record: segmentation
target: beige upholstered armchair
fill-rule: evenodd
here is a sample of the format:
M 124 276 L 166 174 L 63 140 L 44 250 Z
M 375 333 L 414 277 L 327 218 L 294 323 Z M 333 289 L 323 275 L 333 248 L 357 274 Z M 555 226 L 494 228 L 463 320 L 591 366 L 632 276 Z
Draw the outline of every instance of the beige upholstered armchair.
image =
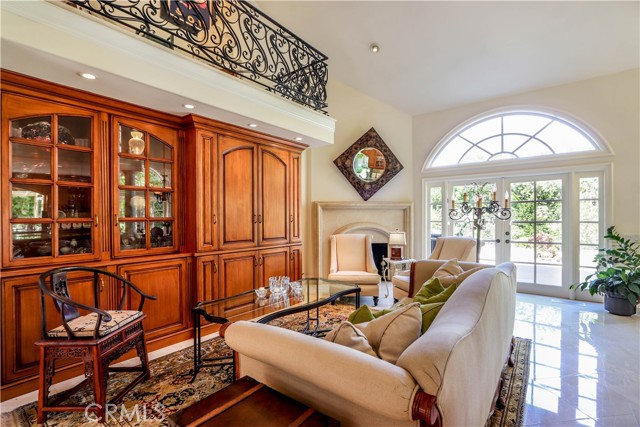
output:
M 330 246 L 331 258 L 330 273 L 327 279 L 338 280 L 353 283 L 359 285 L 361 289 L 361 296 L 373 296 L 375 306 L 378 303 L 380 278 L 374 261 L 372 249 L 372 236 L 363 234 L 339 234 L 330 236 Z
M 476 241 L 474 238 L 466 237 L 448 237 L 438 237 L 434 248 L 428 259 L 448 260 L 451 259 L 456 258 L 461 261 L 475 262 L 475 253 Z

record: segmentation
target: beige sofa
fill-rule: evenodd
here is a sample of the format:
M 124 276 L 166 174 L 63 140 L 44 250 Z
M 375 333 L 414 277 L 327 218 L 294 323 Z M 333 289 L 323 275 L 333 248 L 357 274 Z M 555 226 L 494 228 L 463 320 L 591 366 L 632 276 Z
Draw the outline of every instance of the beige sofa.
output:
M 339 420 L 343 426 L 419 426 L 422 419 L 429 425 L 458 426 L 482 426 L 491 413 L 501 374 L 510 350 L 514 323 L 516 278 L 514 264 L 506 263 L 493 268 L 483 269 L 473 274 L 462 283 L 443 307 L 430 328 L 403 352 L 395 365 L 351 348 L 281 328 L 244 321 L 230 324 L 223 333 L 227 343 L 238 352 L 240 375 L 248 375 L 284 393 Z
M 405 274 L 397 274 L 392 277 L 393 291 L 393 295 L 394 299 L 399 300 L 406 297 L 415 295 L 425 281 L 431 278 L 437 269 L 447 262 L 447 260 L 429 260 L 418 261 L 412 264 L 410 271 Z M 459 262 L 460 267 L 466 271 L 480 266 L 485 267 L 491 267 L 491 265 L 485 264 L 481 264 L 470 262 Z

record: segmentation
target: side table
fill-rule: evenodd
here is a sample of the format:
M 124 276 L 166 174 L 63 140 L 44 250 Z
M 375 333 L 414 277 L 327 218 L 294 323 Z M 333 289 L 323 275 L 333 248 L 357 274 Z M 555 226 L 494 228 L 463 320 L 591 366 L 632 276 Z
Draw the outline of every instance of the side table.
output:
M 383 268 L 383 272 L 382 276 L 385 281 L 391 281 L 391 279 L 395 274 L 397 270 L 406 270 L 410 268 L 411 264 L 416 262 L 416 259 L 411 259 L 393 260 L 387 257 L 383 257 L 381 264 Z

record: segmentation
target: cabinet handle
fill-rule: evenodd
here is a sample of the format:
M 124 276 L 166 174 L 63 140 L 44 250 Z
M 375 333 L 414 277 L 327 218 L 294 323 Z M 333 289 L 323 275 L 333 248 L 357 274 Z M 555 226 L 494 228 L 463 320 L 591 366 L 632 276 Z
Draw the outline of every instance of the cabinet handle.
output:
M 104 282 L 103 278 L 100 278 L 100 291 L 101 293 L 104 289 Z
M 291 253 L 290 256 L 290 260 L 293 261 L 295 257 L 293 253 Z
M 217 263 L 214 262 L 213 265 L 213 273 L 217 273 L 218 271 Z
M 254 214 L 253 217 L 253 222 L 254 224 L 257 223 L 257 215 Z
M 213 214 L 213 224 L 217 224 L 217 215 L 215 214 Z
M 258 258 L 256 257 L 254 257 L 254 267 L 257 267 L 258 265 Z
M 263 265 L 263 257 L 260 257 L 259 261 L 259 265 Z
M 116 214 L 114 214 L 114 226 L 117 226 L 119 222 L 118 221 L 118 215 Z
M 262 223 L 262 215 L 260 215 L 262 214 L 258 215 L 258 223 Z
M 95 225 L 93 226 L 98 227 L 99 223 L 99 216 L 97 215 L 94 216 L 95 224 Z
M 294 221 L 294 216 L 292 215 L 290 215 L 290 222 L 293 223 Z

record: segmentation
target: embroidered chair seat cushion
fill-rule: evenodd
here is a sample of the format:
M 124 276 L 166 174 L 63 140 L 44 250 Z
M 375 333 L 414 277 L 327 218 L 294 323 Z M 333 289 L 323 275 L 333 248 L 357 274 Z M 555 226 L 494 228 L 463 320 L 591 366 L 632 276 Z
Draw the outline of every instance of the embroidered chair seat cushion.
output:
M 116 310 L 107 312 L 112 316 L 112 320 L 108 322 L 102 322 L 99 329 L 99 336 L 103 336 L 107 335 L 142 316 L 143 312 L 134 310 Z M 76 337 L 93 337 L 98 317 L 98 313 L 91 313 L 72 320 L 68 322 L 68 326 Z M 53 329 L 48 332 L 49 337 L 55 338 L 68 337 L 67 331 L 62 325 Z

